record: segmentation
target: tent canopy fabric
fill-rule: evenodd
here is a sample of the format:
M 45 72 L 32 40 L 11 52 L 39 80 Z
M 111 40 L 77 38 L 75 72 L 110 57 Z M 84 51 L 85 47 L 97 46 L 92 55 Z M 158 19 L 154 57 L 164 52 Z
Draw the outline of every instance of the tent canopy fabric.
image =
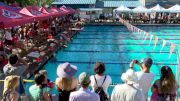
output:
M 63 11 L 64 12 L 66 13 L 64 14 L 69 14 L 74 13 L 72 11 L 65 6 L 64 5 L 59 8 L 59 9 Z
M 158 4 L 157 5 L 149 9 L 150 10 L 152 11 L 150 12 L 166 12 L 166 9 L 161 6 Z
M 57 17 L 60 16 L 59 12 L 55 12 L 55 11 L 44 7 L 40 7 L 42 8 L 39 8 L 39 11 L 45 14 L 47 14 L 53 17 Z
M 116 13 L 123 12 L 130 12 L 132 10 L 130 9 L 125 6 L 121 5 L 121 6 L 117 8 L 114 10 Z
M 98 8 L 79 8 L 80 11 L 102 11 L 104 9 Z
M 29 6 L 27 7 L 26 7 L 20 10 L 19 12 L 22 14 L 36 18 L 34 19 L 37 20 L 45 20 L 51 17 L 49 16 L 51 15 L 43 13 L 39 11 L 38 12 L 38 8 L 34 6 Z
M 139 6 L 137 7 L 133 9 L 132 8 L 133 13 L 149 13 L 150 11 L 150 10 L 143 6 Z
M 17 26 L 26 24 L 27 23 L 33 22 L 34 18 L 33 20 L 33 17 L 25 16 L 27 15 L 20 14 L 11 10 L 8 8 L 4 6 L 0 6 L 0 28 L 5 28 Z
M 167 12 L 176 13 L 180 13 L 180 5 L 177 4 L 173 6 L 168 9 L 167 8 Z

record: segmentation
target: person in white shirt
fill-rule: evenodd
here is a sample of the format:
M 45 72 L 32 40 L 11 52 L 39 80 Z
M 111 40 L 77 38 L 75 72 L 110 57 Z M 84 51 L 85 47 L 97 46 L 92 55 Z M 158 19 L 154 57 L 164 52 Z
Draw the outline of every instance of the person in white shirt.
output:
M 111 101 L 145 101 L 145 97 L 142 91 L 143 90 L 139 88 L 139 84 L 137 82 L 137 78 L 138 80 L 137 76 L 133 70 L 134 69 L 130 69 L 125 72 L 127 73 L 123 73 L 121 77 L 121 79 L 126 83 L 122 84 L 116 85 L 113 90 L 111 97 Z
M 109 96 L 108 92 L 108 88 L 112 82 L 111 77 L 108 75 L 104 74 L 105 70 L 105 66 L 104 63 L 100 62 L 96 62 L 95 67 L 94 65 L 94 69 L 95 75 L 93 75 L 90 77 L 91 81 L 91 85 L 94 92 L 96 89 L 97 88 L 101 86 L 102 86 L 102 87 L 104 91 L 107 95 L 108 96 Z M 96 82 L 97 80 L 97 84 Z M 104 84 L 103 82 L 104 80 Z
M 90 89 L 88 89 L 89 85 L 91 81 L 90 80 L 90 76 L 85 72 L 84 72 L 80 74 L 79 77 L 79 82 L 81 86 L 81 88 L 77 91 L 71 92 L 70 95 L 69 101 L 100 101 L 100 100 L 99 96 L 95 93 L 90 91 Z
M 5 31 L 5 42 L 7 45 L 11 45 L 12 43 L 12 35 L 10 27 L 9 29 L 8 27 Z
M 150 67 L 152 66 L 153 62 L 151 58 L 144 58 L 141 63 L 137 60 L 133 60 L 130 64 L 130 68 L 133 69 L 134 64 L 138 64 L 141 68 L 141 71 L 136 72 L 136 74 L 138 78 L 138 82 L 140 86 L 140 87 L 143 91 L 146 98 L 147 100 L 148 96 L 148 91 L 149 89 L 152 85 L 152 83 L 154 79 L 154 74 L 152 73 L 150 73 Z

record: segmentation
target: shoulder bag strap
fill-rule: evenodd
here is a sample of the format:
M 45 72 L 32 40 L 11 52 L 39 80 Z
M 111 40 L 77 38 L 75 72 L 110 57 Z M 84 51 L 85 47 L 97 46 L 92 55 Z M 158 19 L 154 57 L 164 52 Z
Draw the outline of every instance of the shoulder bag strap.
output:
M 95 76 L 94 74 L 94 78 L 97 86 L 98 86 L 97 81 Z
M 105 77 L 101 86 L 102 87 L 106 79 L 106 74 Z
M 103 81 L 101 86 L 99 87 L 102 87 L 106 79 L 106 74 L 105 77 Z M 97 86 L 98 86 L 97 81 L 95 76 L 94 74 L 94 78 Z

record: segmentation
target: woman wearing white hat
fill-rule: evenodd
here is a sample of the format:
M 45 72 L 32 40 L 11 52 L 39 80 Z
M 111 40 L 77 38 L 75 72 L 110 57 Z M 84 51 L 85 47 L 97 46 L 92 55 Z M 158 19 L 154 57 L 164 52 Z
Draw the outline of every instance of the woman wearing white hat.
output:
M 57 91 L 59 91 L 60 92 L 59 97 L 59 101 L 69 101 L 69 97 L 71 92 L 76 90 L 77 84 L 78 84 L 78 80 L 75 78 L 74 77 L 74 76 L 77 71 L 77 67 L 69 63 L 62 63 L 64 64 L 60 64 L 57 69 L 57 73 L 58 77 L 56 80 L 55 84 L 56 84 Z
M 130 69 L 125 72 L 127 73 L 123 73 L 121 77 L 121 78 L 124 82 L 124 84 L 116 85 L 113 90 L 111 97 L 111 101 L 145 101 L 144 93 L 143 95 L 141 88 L 140 90 L 138 83 L 137 85 L 137 80 L 138 80 L 137 76 L 133 70 L 131 69 Z

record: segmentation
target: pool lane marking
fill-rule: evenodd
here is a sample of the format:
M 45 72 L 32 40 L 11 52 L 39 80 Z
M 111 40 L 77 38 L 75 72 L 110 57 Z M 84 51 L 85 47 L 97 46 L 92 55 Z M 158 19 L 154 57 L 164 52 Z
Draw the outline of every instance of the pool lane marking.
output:
M 167 63 L 163 62 L 165 63 L 161 62 L 156 62 L 152 64 L 157 65 L 179 65 L 176 63 Z M 95 61 L 87 62 L 83 61 L 85 62 L 73 61 L 68 61 L 70 63 L 75 63 L 88 64 L 93 64 L 97 62 Z M 105 64 L 128 64 L 131 62 L 102 62 Z M 57 60 L 52 62 L 62 63 L 67 62 L 67 61 L 63 61 Z
M 159 51 L 154 52 L 156 51 L 153 51 L 149 52 L 143 51 L 107 51 L 109 50 L 105 51 L 107 50 L 97 51 L 90 51 L 76 50 L 63 50 L 63 52 L 98 52 L 102 53 L 100 52 L 105 53 L 160 53 Z M 169 54 L 169 51 L 164 52 L 162 51 L 161 53 L 167 53 Z M 172 52 L 175 53 L 177 52 Z
M 108 36 L 106 35 L 113 36 L 111 35 L 118 36 L 124 36 L 133 35 L 131 34 L 107 34 L 101 33 L 103 34 L 80 34 L 77 36 L 84 36 L 88 35 L 95 36 L 101 35 L 102 36 L 103 35 Z M 172 34 L 167 35 L 159 34 L 154 34 L 152 35 L 163 36 L 180 36 L 180 35 Z
M 98 39 L 107 40 L 105 39 L 112 40 L 118 40 L 123 39 L 136 40 L 145 40 L 143 39 L 136 39 L 132 37 L 128 38 L 117 38 L 119 39 L 111 38 L 76 38 L 77 40 L 80 39 L 85 39 L 83 40 L 88 39 Z M 170 38 L 168 39 L 164 39 L 167 40 L 180 40 L 180 38 L 174 39 L 175 38 Z M 150 40 L 148 37 L 146 40 Z M 151 39 L 154 40 L 156 39 Z
M 138 45 L 142 46 L 143 45 L 148 45 L 149 47 L 149 44 L 124 44 L 126 43 L 122 44 L 124 43 L 120 44 L 115 44 L 111 43 L 113 44 L 109 43 L 103 43 L 105 44 L 101 43 L 70 43 L 68 44 L 72 44 L 85 45 Z M 161 44 L 155 44 L 158 45 L 163 45 Z

